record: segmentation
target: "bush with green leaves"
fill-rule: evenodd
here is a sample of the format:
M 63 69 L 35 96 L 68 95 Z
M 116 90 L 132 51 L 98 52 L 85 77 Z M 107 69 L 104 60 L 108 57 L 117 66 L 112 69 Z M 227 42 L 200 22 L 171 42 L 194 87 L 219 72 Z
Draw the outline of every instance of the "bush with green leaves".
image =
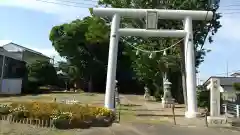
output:
M 233 86 L 236 91 L 240 91 L 240 83 L 233 83 Z
M 10 112 L 11 106 L 3 104 L 1 105 L 0 103 L 0 117 L 2 115 L 6 115 L 10 114 L 11 110 Z
M 157 101 L 161 101 L 163 99 L 161 99 L 163 95 L 163 90 L 160 88 L 154 92 L 154 96 L 156 100 Z
M 206 91 L 198 90 L 197 93 L 197 99 L 198 107 L 207 108 L 205 107 L 209 108 L 210 106 L 210 91 Z

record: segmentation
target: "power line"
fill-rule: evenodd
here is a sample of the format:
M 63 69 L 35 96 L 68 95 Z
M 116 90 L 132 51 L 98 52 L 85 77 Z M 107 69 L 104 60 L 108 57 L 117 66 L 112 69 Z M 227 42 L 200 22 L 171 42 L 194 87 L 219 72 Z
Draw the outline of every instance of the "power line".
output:
M 81 0 L 81 2 L 79 2 L 68 0 L 53 0 L 55 1 L 67 3 L 78 4 L 82 5 L 80 4 L 88 5 L 93 5 L 89 3 L 84 3 L 87 2 L 91 2 L 98 3 L 98 1 L 88 0 Z
M 231 74 L 236 72 L 240 72 L 240 70 L 233 70 L 228 72 L 227 73 L 227 74 Z M 220 75 L 226 75 L 226 72 L 223 73 L 215 74 L 215 76 Z M 213 76 L 214 76 L 214 75 L 213 74 Z
M 70 4 L 62 3 L 63 2 L 59 3 L 61 2 L 56 2 L 44 0 L 35 0 L 37 1 L 45 3 L 53 4 L 65 6 L 75 7 L 82 8 L 89 8 L 91 7 L 83 7 L 79 5 L 73 4 L 74 3 Z M 87 5 L 88 6 L 88 5 L 94 7 L 92 6 L 96 6 L 91 4 L 85 3 L 81 4 L 83 5 Z M 56 1 L 57 1 L 58 0 L 56 0 Z
M 88 8 L 98 6 L 96 5 L 95 5 L 92 3 L 93 4 L 89 3 L 85 3 L 88 2 L 96 2 L 97 5 L 97 1 L 91 0 L 83 0 L 83 2 L 78 2 L 67 0 L 56 0 L 52 1 L 46 0 L 35 0 L 37 1 L 46 3 L 59 5 L 73 7 L 84 8 Z M 240 14 L 240 10 L 239 8 L 239 13 L 237 9 L 236 9 L 237 11 L 235 12 L 219 12 L 219 13 L 227 15 L 238 14 Z M 233 10 L 235 9 L 224 9 L 227 11 Z M 236 5 L 234 6 L 238 6 L 240 7 L 240 5 Z M 235 5 L 231 5 L 233 6 Z M 85 6 L 87 7 L 84 7 Z
M 222 8 L 224 9 L 220 9 L 220 11 L 229 11 L 236 10 L 240 10 L 240 8 L 226 8 L 228 9 Z
M 220 7 L 240 7 L 240 4 L 235 4 L 237 5 L 226 5 Z
M 227 15 L 233 15 L 240 14 L 240 10 L 239 12 L 228 12 L 222 13 L 224 12 L 221 13 L 220 11 L 220 14 Z

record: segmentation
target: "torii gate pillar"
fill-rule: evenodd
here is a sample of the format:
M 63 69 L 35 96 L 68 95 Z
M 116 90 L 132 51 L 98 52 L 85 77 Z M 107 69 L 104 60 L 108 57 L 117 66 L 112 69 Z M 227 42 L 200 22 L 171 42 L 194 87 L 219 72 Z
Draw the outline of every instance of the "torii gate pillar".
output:
M 105 105 L 108 109 L 115 110 L 114 105 L 114 93 L 116 73 L 117 58 L 118 46 L 119 36 L 129 36 L 152 37 L 172 37 L 185 38 L 185 58 L 186 76 L 187 96 L 188 111 L 184 114 L 188 118 L 192 118 L 196 117 L 198 113 L 197 111 L 196 88 L 196 81 L 195 60 L 193 39 L 192 24 L 192 20 L 211 20 L 213 16 L 213 11 L 203 11 L 181 10 L 177 10 L 155 9 L 138 9 L 116 8 L 93 8 L 93 14 L 100 17 L 112 17 L 112 21 L 111 30 L 109 50 L 108 65 L 107 77 L 106 88 L 105 101 Z M 148 12 L 153 12 L 157 13 L 157 17 L 160 19 L 179 20 L 184 20 L 184 30 L 151 30 L 141 29 L 127 28 L 119 29 L 120 21 L 120 17 L 141 18 L 145 18 Z

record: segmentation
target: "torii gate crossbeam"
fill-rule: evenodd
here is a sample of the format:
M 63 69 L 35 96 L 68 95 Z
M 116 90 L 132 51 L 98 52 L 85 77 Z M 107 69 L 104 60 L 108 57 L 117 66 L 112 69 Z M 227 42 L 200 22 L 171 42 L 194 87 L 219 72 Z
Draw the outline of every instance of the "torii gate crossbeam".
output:
M 197 111 L 196 88 L 196 83 L 195 60 L 193 39 L 192 24 L 192 20 L 211 20 L 213 17 L 213 11 L 204 11 L 182 10 L 177 10 L 155 9 L 138 9 L 116 8 L 93 8 L 93 14 L 100 17 L 112 17 L 112 21 L 110 38 L 109 53 L 108 60 L 107 79 L 106 86 L 105 103 L 105 107 L 114 110 L 114 93 L 116 73 L 117 58 L 118 46 L 119 36 L 130 36 L 153 37 L 185 37 L 185 60 L 186 76 L 187 98 L 188 111 L 184 114 L 188 118 L 192 118 L 196 117 L 198 113 Z M 158 19 L 180 20 L 184 20 L 184 30 L 152 30 L 127 28 L 119 29 L 120 21 L 120 17 L 141 18 L 146 17 L 149 11 L 158 13 L 157 14 Z

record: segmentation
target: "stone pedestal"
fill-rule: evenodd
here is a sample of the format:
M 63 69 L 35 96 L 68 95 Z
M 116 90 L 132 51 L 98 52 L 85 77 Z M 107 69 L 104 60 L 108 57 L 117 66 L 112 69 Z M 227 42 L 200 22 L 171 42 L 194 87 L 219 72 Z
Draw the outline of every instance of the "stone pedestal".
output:
M 165 108 L 170 108 L 173 103 L 174 103 L 175 99 L 171 98 L 162 98 L 162 107 Z
M 227 119 L 225 116 L 208 116 L 207 119 L 208 124 L 214 126 L 229 126 Z

